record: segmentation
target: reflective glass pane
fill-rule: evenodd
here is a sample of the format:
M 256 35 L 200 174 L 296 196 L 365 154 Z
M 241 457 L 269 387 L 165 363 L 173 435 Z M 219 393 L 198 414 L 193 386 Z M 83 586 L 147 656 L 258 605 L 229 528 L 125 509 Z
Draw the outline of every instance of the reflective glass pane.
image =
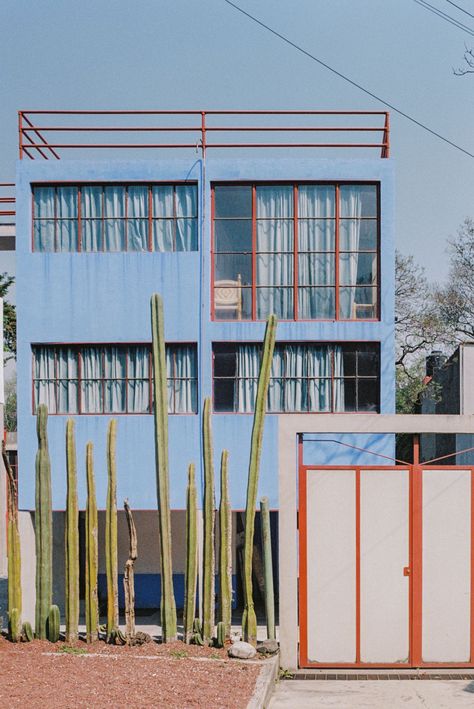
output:
M 343 410 L 349 412 L 353 412 L 357 410 L 356 401 L 356 379 L 343 379 L 341 383 L 340 380 L 335 380 L 335 385 L 342 384 L 343 392 L 343 396 L 344 406 Z
M 215 319 L 226 320 L 252 319 L 252 292 L 251 287 L 247 287 L 237 288 L 233 286 L 229 287 L 216 285 L 214 292 L 214 311 Z
M 234 411 L 234 392 L 235 384 L 234 379 L 222 379 L 216 378 L 214 381 L 214 410 L 217 411 L 230 412 Z
M 359 350 L 357 353 L 357 358 L 358 376 L 378 376 L 379 372 L 379 357 L 378 352 L 372 349 L 373 350 Z
M 364 411 L 375 412 L 379 410 L 379 381 L 376 379 L 359 379 L 357 384 L 358 390 L 358 411 Z
M 214 191 L 214 212 L 216 218 L 221 217 L 231 218 L 240 217 L 246 217 L 251 218 L 252 214 L 252 187 L 239 185 L 227 185 L 225 186 L 215 186 Z
M 346 219 L 340 219 L 340 251 L 375 251 L 377 248 L 377 220 L 371 219 L 352 220 Z
M 340 185 L 340 217 L 377 217 L 377 189 L 375 185 Z
M 252 280 L 252 262 L 251 255 L 237 254 L 215 254 L 215 286 L 228 287 L 233 287 L 234 284 L 224 283 L 219 284 L 219 281 L 233 281 L 238 288 L 239 282 L 243 285 L 250 285 Z
M 328 219 L 326 220 L 298 219 L 298 248 L 300 252 L 311 251 L 335 251 L 335 220 Z
M 246 220 L 228 219 L 230 220 L 215 220 L 214 225 L 214 231 L 215 251 L 220 252 L 252 252 L 252 220 Z
M 341 285 L 371 285 L 376 283 L 377 279 L 377 261 L 376 254 L 370 253 L 346 253 L 340 255 L 340 281 Z

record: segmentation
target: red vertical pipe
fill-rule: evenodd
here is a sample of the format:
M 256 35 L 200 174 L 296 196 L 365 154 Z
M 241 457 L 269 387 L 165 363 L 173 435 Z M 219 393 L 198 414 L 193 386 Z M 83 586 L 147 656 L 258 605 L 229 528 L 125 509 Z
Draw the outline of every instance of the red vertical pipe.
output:
M 360 489 L 360 468 L 357 468 L 355 472 L 355 526 L 356 548 L 356 663 L 361 663 L 361 657 L 360 648 L 361 640 L 360 636 L 361 624 L 361 587 L 360 560 Z
M 256 186 L 254 183 L 252 186 L 252 320 L 256 321 L 257 317 L 256 297 L 257 291 L 256 292 L 257 271 L 257 258 L 256 254 L 257 246 L 256 223 Z
M 339 295 L 339 224 L 339 220 L 340 206 L 339 202 L 340 198 L 340 192 L 339 185 L 335 185 L 335 190 L 335 260 L 335 319 L 340 320 L 339 303 L 340 302 Z
M 298 246 L 298 185 L 294 185 L 293 190 L 293 216 L 294 232 L 293 236 L 294 264 L 293 290 L 294 302 L 294 310 L 293 314 L 294 320 L 298 320 Z

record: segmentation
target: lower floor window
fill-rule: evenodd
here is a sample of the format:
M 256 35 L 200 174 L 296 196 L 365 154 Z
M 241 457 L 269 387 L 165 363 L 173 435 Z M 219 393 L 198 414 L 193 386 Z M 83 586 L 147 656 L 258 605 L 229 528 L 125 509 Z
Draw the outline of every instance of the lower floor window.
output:
M 379 412 L 380 382 L 379 345 L 374 343 L 358 343 L 328 344 L 310 343 L 300 344 L 287 343 L 276 345 L 273 359 L 267 405 L 269 412 Z M 261 354 L 261 346 L 257 344 L 230 343 L 213 345 L 214 373 L 214 410 L 218 412 L 231 412 L 248 413 L 254 410 Z
M 33 368 L 34 410 L 40 404 L 46 404 L 51 414 L 92 414 L 117 413 L 146 414 L 152 412 L 152 373 L 151 350 L 150 345 L 123 345 L 33 346 Z M 168 413 L 195 413 L 197 409 L 197 360 L 196 345 L 171 344 L 166 346 L 167 381 L 168 385 Z

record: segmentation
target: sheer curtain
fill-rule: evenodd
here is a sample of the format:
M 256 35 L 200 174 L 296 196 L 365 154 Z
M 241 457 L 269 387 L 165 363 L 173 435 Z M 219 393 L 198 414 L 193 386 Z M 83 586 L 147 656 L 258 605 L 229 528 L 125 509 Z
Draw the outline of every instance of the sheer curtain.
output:
M 54 220 L 55 212 L 55 189 L 52 187 L 34 187 L 34 243 L 35 251 L 44 252 L 55 250 L 55 224 Z
M 168 409 L 170 413 L 191 413 L 197 411 L 196 370 L 196 349 L 192 346 L 183 345 L 181 346 L 171 347 L 167 348 L 166 353 L 168 386 L 168 395 L 169 407 Z
M 128 251 L 148 251 L 148 186 L 128 186 Z
M 77 187 L 57 187 L 57 234 L 56 245 L 57 251 L 69 252 L 78 251 L 78 191 Z
M 236 378 L 234 386 L 234 411 L 241 413 L 249 413 L 253 411 L 256 396 L 257 386 L 260 364 L 260 347 L 257 345 L 242 344 L 237 347 L 236 368 Z
M 310 185 L 300 185 L 298 191 L 298 316 L 302 319 L 334 318 L 335 312 L 335 190 L 334 186 Z
M 360 233 L 361 223 L 360 219 L 362 207 L 361 190 L 360 186 L 342 186 L 340 190 L 341 200 L 340 241 L 340 312 L 342 318 L 355 318 L 356 289 L 358 269 Z
M 145 347 L 140 346 L 129 348 L 128 379 L 128 409 L 129 413 L 149 413 L 151 409 L 149 381 L 149 350 Z
M 50 413 L 77 413 L 78 389 L 78 377 L 77 352 L 70 348 L 36 347 L 34 351 L 35 404 L 35 408 L 40 404 L 46 404 Z
M 81 221 L 82 231 L 81 240 L 82 251 L 100 251 L 102 247 L 101 233 L 102 225 L 101 221 L 102 213 L 102 188 L 98 186 L 83 186 L 81 189 Z
M 153 251 L 162 252 L 173 251 L 174 231 L 174 193 L 173 186 L 153 186 L 152 191 L 153 217 Z
M 126 411 L 126 395 L 125 390 L 126 368 L 126 354 L 124 349 L 115 347 L 106 347 L 104 355 L 104 411 L 110 413 L 115 412 L 120 413 Z
M 109 185 L 104 188 L 104 242 L 103 249 L 108 252 L 121 251 L 125 250 L 125 202 L 126 196 L 124 187 L 116 185 Z
M 289 319 L 293 317 L 293 238 L 293 188 L 288 186 L 261 186 L 256 189 L 257 199 L 256 209 L 257 223 L 257 319 L 263 319 L 272 313 L 283 319 Z
M 197 189 L 195 185 L 178 185 L 175 187 L 176 199 L 176 251 L 197 251 Z
M 82 349 L 81 406 L 82 413 L 102 413 L 102 349 L 97 347 L 91 347 Z

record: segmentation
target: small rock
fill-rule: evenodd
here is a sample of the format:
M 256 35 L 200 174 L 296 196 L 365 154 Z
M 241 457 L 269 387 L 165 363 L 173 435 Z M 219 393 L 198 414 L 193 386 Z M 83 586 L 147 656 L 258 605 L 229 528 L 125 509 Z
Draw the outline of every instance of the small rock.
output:
M 257 648 L 257 652 L 266 655 L 272 655 L 278 652 L 279 648 L 278 641 L 274 640 L 267 639 L 267 640 L 261 643 Z
M 228 651 L 228 656 L 241 659 L 250 659 L 256 656 L 256 649 L 250 644 L 246 642 L 242 641 L 238 641 L 231 645 Z

